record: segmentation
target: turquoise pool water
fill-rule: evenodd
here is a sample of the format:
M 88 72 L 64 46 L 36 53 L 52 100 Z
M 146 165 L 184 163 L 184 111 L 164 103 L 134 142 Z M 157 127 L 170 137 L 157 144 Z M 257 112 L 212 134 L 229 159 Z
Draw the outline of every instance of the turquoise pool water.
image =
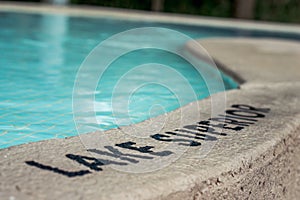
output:
M 247 36 L 268 36 L 295 38 L 299 36 L 239 30 L 235 29 L 222 29 L 197 26 L 187 26 L 170 24 L 128 21 L 112 19 L 73 17 L 61 15 L 27 14 L 7 12 L 0 12 L 0 127 L 0 149 L 15 145 L 47 139 L 69 137 L 77 134 L 73 120 L 72 107 L 72 91 L 76 73 L 80 65 L 91 50 L 102 41 L 114 34 L 133 28 L 154 26 L 168 28 L 179 31 L 193 38 L 224 36 L 228 37 Z M 102 122 L 98 125 L 104 129 L 116 128 L 112 115 L 110 104 L 113 87 L 121 76 L 134 66 L 145 63 L 156 62 L 171 66 L 187 79 L 196 93 L 198 100 L 209 96 L 208 91 L 203 80 L 185 60 L 169 53 L 148 49 L 130 53 L 114 62 L 98 85 L 96 96 L 96 104 L 99 108 L 96 113 L 97 117 Z M 140 89 L 132 97 L 132 102 L 129 106 L 129 110 L 133 123 L 137 123 L 146 119 L 175 109 L 180 106 L 172 93 L 156 85 Z M 155 70 L 147 71 L 147 76 L 158 79 L 166 79 L 172 82 L 172 78 Z M 223 75 L 224 83 L 227 90 L 238 86 L 230 77 Z M 144 78 L 145 72 L 131 76 L 132 84 Z M 149 114 L 149 109 L 156 104 L 162 105 L 164 109 L 155 109 Z

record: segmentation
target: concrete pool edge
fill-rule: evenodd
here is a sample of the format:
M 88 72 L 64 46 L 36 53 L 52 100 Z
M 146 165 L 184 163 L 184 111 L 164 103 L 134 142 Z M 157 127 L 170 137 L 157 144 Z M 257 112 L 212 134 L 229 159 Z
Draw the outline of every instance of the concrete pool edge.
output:
M 297 157 L 299 150 L 300 105 L 299 100 L 300 95 L 296 92 L 300 90 L 299 67 L 300 43 L 266 39 L 220 39 L 199 40 L 200 44 L 206 48 L 212 57 L 216 59 L 246 81 L 239 90 L 226 91 L 228 108 L 235 104 L 247 104 L 262 108 L 268 107 L 272 110 L 263 118 L 256 123 L 239 132 L 230 131 L 228 137 L 221 137 L 214 149 L 204 159 L 195 159 L 191 158 L 197 149 L 189 149 L 188 153 L 174 163 L 160 171 L 141 175 L 117 172 L 104 166 L 103 172 L 94 172 L 85 176 L 69 178 L 45 169 L 40 169 L 33 166 L 26 165 L 26 161 L 35 161 L 45 165 L 72 171 L 86 170 L 86 167 L 65 157 L 69 153 L 89 156 L 78 137 L 45 141 L 23 145 L 1 150 L 0 155 L 3 160 L 0 165 L 0 176 L 2 181 L 0 185 L 0 195 L 7 196 L 12 196 L 29 199 L 48 199 L 64 197 L 66 199 L 95 198 L 108 199 L 117 199 L 121 197 L 128 199 L 168 199 L 197 198 L 202 199 L 216 197 L 220 195 L 227 198 L 249 196 L 256 198 L 287 197 L 291 199 L 299 194 L 299 171 L 298 166 L 300 161 Z M 209 117 L 209 98 L 186 106 L 187 109 L 196 103 L 204 107 L 203 113 L 204 119 Z M 178 112 L 174 111 L 167 115 L 175 122 L 165 129 L 167 130 L 176 127 Z M 272 76 L 266 75 L 268 71 L 273 72 Z M 142 123 L 135 126 L 143 126 Z M 195 114 L 191 111 L 191 115 Z
M 236 28 L 244 30 L 276 31 L 276 32 L 300 34 L 300 29 L 299 25 L 293 24 L 288 25 L 283 23 L 257 21 L 245 20 L 216 18 L 212 17 L 198 16 L 179 14 L 165 13 L 159 13 L 147 11 L 143 11 L 122 9 L 103 7 L 96 7 L 83 5 L 57 6 L 50 5 L 38 3 L 10 2 L 0 1 L 0 11 L 24 12 L 27 13 L 37 13 L 60 14 L 72 16 L 101 17 L 117 18 L 122 19 L 138 21 L 145 21 L 154 22 L 169 23 L 191 25 L 195 25 L 212 27 L 227 28 Z
M 200 184 L 196 184 L 192 189 L 186 192 L 170 195 L 168 199 L 180 199 L 189 198 L 191 193 L 198 199 L 206 199 L 215 198 L 222 199 L 245 198 L 258 199 L 262 198 L 289 199 L 297 199 L 300 195 L 300 170 L 299 166 L 300 160 L 299 151 L 300 153 L 300 117 L 299 110 L 297 115 L 291 114 L 291 119 L 297 119 L 295 123 L 291 121 L 288 122 L 290 127 L 294 127 L 288 134 L 283 136 L 268 148 L 265 148 L 257 157 L 248 154 L 250 162 L 244 161 L 237 171 L 231 170 L 209 180 L 204 181 Z M 265 89 L 272 85 L 276 87 L 282 85 L 288 84 L 295 86 L 300 84 L 300 61 L 289 58 L 288 54 L 300 55 L 300 42 L 293 43 L 287 40 L 279 40 L 267 38 L 254 39 L 250 38 L 231 39 L 223 38 L 214 38 L 216 39 L 197 40 L 209 53 L 216 62 L 216 66 L 241 84 L 240 90 L 250 90 L 262 87 Z M 185 49 L 202 59 L 203 55 L 199 52 L 197 53 L 197 47 L 194 46 L 193 42 L 188 42 Z M 270 78 L 265 78 L 265 74 L 272 74 Z M 233 50 L 233 53 L 226 53 L 228 49 Z M 276 53 L 281 58 L 275 58 Z M 243 52 L 243 48 L 249 50 Z M 256 57 L 252 54 L 260 55 Z M 295 100 L 299 102 L 299 97 Z M 284 61 L 280 62 L 283 57 Z M 267 188 L 264 184 L 268 184 Z

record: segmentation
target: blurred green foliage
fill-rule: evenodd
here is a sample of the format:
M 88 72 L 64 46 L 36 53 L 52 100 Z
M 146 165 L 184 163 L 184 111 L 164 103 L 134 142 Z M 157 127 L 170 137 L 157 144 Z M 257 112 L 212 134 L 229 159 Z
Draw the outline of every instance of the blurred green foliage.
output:
M 232 17 L 233 12 L 233 8 L 232 3 L 235 0 L 164 0 L 164 12 L 180 13 L 191 14 L 206 15 L 210 16 L 227 17 Z M 146 10 L 151 10 L 151 0 L 71 0 L 71 4 L 84 4 L 104 6 L 135 9 Z
M 191 14 L 210 16 L 221 17 L 234 17 L 235 13 L 235 8 L 236 0 L 164 0 L 164 12 Z M 275 21 L 286 22 L 293 22 L 300 23 L 300 0 L 256 0 L 256 6 L 254 12 L 254 19 L 261 20 Z M 146 10 L 151 10 L 151 0 L 84 0 L 70 0 L 74 4 L 87 4 L 94 5 L 115 7 L 135 9 Z
M 256 2 L 255 19 L 259 20 L 276 21 L 285 22 L 289 22 L 300 23 L 300 0 L 257 0 Z
M 126 8 L 133 9 L 146 10 L 150 10 L 151 8 L 151 0 L 111 0 L 71 0 L 71 3 L 74 4 L 83 4 L 94 5 L 112 7 Z
M 164 11 L 167 12 L 181 13 L 190 14 L 204 15 L 208 16 L 225 17 L 233 17 L 234 13 L 234 0 L 183 0 L 185 1 L 179 0 L 165 0 L 165 7 Z
M 163 11 L 166 12 L 179 13 L 192 14 L 208 16 L 225 17 L 235 17 L 235 7 L 237 0 L 164 0 L 164 7 Z M 300 23 L 300 0 L 256 0 L 256 6 L 254 12 L 254 19 L 271 21 L 290 22 Z M 144 10 L 151 10 L 151 0 L 69 0 L 73 4 L 82 4 L 103 6 L 124 8 Z M 21 1 L 43 1 L 41 0 L 18 0 Z

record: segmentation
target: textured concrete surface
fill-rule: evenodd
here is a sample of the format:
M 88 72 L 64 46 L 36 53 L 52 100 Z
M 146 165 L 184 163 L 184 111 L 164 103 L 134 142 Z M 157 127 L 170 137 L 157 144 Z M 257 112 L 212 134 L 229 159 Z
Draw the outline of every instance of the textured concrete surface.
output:
M 299 74 L 300 59 L 299 58 L 300 53 L 299 42 L 286 40 L 277 40 L 264 38 L 255 40 L 251 39 L 239 38 L 233 40 L 231 39 L 222 38 L 218 39 L 203 41 L 198 41 L 208 52 L 208 53 L 227 68 L 228 67 L 230 72 L 237 74 L 248 84 L 264 84 L 285 82 L 300 81 Z M 196 46 L 191 43 L 186 46 L 193 52 L 197 54 L 193 48 Z M 228 46 L 229 42 L 231 46 Z
M 106 134 L 114 148 L 123 153 L 116 153 L 115 157 L 103 152 L 88 152 L 79 137 L 51 140 L 17 146 L 0 150 L 0 199 L 134 199 L 218 199 L 222 198 L 231 199 L 297 199 L 300 195 L 300 99 L 300 68 L 299 64 L 300 52 L 300 42 L 283 41 L 266 39 L 227 39 L 221 38 L 199 41 L 218 62 L 222 64 L 222 69 L 243 83 L 240 89 L 226 92 L 226 110 L 220 110 L 220 116 L 226 112 L 230 117 L 230 111 L 238 109 L 234 105 L 240 104 L 249 105 L 261 110 L 253 113 L 248 110 L 237 114 L 244 114 L 257 116 L 257 118 L 250 117 L 246 120 L 237 119 L 243 129 L 236 131 L 231 128 L 238 127 L 229 123 L 229 129 L 222 128 L 227 135 L 220 135 L 213 131 L 207 132 L 201 132 L 202 136 L 212 136 L 217 139 L 214 144 L 207 140 L 199 140 L 203 145 L 189 147 L 173 162 L 159 170 L 154 170 L 147 173 L 135 173 L 123 172 L 127 170 L 141 169 L 135 167 L 142 163 L 146 163 L 145 156 L 153 156 L 153 152 L 143 149 L 143 152 L 119 147 L 113 144 L 123 143 L 131 139 L 130 135 L 124 135 L 122 131 L 144 130 L 150 134 L 156 134 L 143 127 L 151 127 L 164 121 L 166 122 L 159 132 L 164 134 L 187 125 L 189 126 L 210 118 L 211 104 L 211 98 L 192 103 L 180 109 L 167 114 L 124 129 L 107 130 Z M 167 143 L 149 138 L 145 140 L 138 138 L 134 141 L 139 146 L 155 146 L 155 151 L 165 148 Z M 193 45 L 187 44 L 187 50 L 197 55 Z M 87 134 L 91 138 L 97 141 L 98 133 Z M 201 107 L 200 115 L 194 107 Z M 213 128 L 219 124 L 213 121 Z M 206 152 L 205 147 L 213 147 Z M 180 148 L 176 143 L 173 147 Z

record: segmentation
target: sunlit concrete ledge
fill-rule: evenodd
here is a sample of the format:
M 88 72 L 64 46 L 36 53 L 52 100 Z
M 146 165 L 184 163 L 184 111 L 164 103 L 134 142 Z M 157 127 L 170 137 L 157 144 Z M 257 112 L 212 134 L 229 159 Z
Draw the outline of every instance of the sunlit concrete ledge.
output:
M 242 84 L 240 89 L 227 91 L 226 96 L 227 109 L 237 104 L 251 105 L 257 108 L 266 108 L 270 109 L 263 118 L 239 131 L 227 130 L 228 136 L 218 136 L 218 142 L 204 158 L 199 158 L 195 156 L 202 147 L 189 148 L 178 160 L 165 168 L 153 172 L 137 174 L 117 171 L 107 166 L 103 166 L 101 171 L 95 171 L 71 159 L 69 155 L 91 156 L 82 143 L 79 137 L 73 137 L 65 139 L 55 139 L 22 145 L 0 150 L 0 199 L 120 199 L 215 199 L 219 198 L 234 199 L 243 199 L 248 197 L 252 199 L 297 199 L 300 195 L 300 95 L 300 42 L 266 39 L 229 39 L 219 38 L 215 39 L 199 40 L 199 42 L 219 64 L 220 69 L 231 75 Z M 190 124 L 196 123 L 193 117 L 198 114 L 193 108 L 197 103 L 201 108 L 201 119 L 208 119 L 210 111 L 210 98 L 198 101 L 181 108 L 190 113 L 183 118 Z M 180 110 L 176 110 L 167 114 L 168 122 L 161 132 L 177 129 L 181 115 Z M 119 137 L 122 133 L 118 128 L 105 132 L 118 142 L 123 142 L 127 139 Z M 136 125 L 130 128 L 142 128 L 151 123 L 161 123 L 163 115 Z M 84 175 L 70 177 L 60 174 L 58 169 L 73 172 L 91 172 Z M 191 44 L 186 44 L 186 50 L 201 57 Z M 42 164 L 41 168 L 30 165 L 33 161 Z

